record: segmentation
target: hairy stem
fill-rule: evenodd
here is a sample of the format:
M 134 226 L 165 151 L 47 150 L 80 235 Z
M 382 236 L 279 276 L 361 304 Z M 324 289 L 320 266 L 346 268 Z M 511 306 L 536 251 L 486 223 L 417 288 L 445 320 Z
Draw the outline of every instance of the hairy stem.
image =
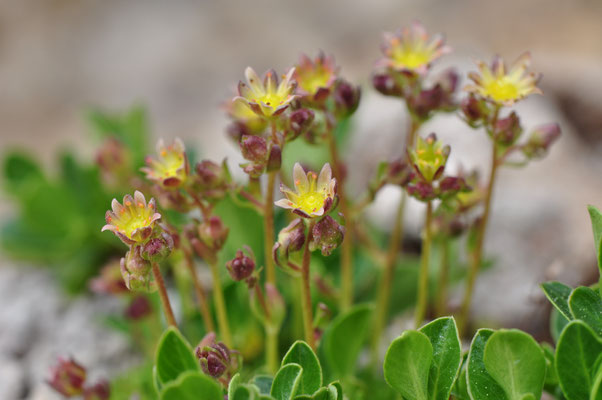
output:
M 232 345 L 232 339 L 227 316 L 227 312 L 220 277 L 217 261 L 211 261 L 209 263 L 212 275 L 213 287 L 213 294 L 217 315 L 219 330 L 224 343 L 230 348 Z
M 152 261 L 152 270 L 160 298 L 162 306 L 168 325 L 178 328 L 169 299 L 163 278 L 159 268 L 158 263 Z
M 268 178 L 264 208 L 264 255 L 266 271 L 266 278 L 268 283 L 275 285 L 276 283 L 276 277 L 274 261 L 271 256 L 272 252 L 272 247 L 274 243 L 274 194 L 277 171 L 268 172 Z
M 341 170 L 341 163 L 337 148 L 333 130 L 331 129 L 327 135 L 333 173 L 337 181 L 337 193 L 339 197 L 339 202 L 345 221 L 346 234 L 341 245 L 341 261 L 340 265 L 341 271 L 341 285 L 340 304 L 341 310 L 346 310 L 351 306 L 353 299 L 353 272 L 352 261 L 354 226 L 354 218 L 350 212 L 350 208 L 345 191 L 345 186 L 344 177 Z
M 450 241 L 449 237 L 445 237 L 440 241 L 441 257 L 441 261 L 438 280 L 438 288 L 437 288 L 435 304 L 437 317 L 446 315 L 448 284 L 449 279 L 450 255 Z
M 207 297 L 205 291 L 200 282 L 198 275 L 194 266 L 192 255 L 188 248 L 183 248 L 183 252 L 187 268 L 192 279 L 199 309 L 201 315 L 206 329 L 209 332 L 215 332 L 215 325 L 212 318 L 207 300 Z
M 432 219 L 432 201 L 428 201 L 427 204 L 423 240 L 420 269 L 419 273 L 418 292 L 415 319 L 415 327 L 419 328 L 425 318 L 428 301 L 429 260 L 431 247 L 432 235 L 431 231 Z
M 313 325 L 313 320 L 312 303 L 310 285 L 310 269 L 311 253 L 309 247 L 309 245 L 312 239 L 312 232 L 314 224 L 313 219 L 309 224 L 308 234 L 304 248 L 301 278 L 302 309 L 303 313 L 304 332 L 305 340 L 311 348 L 315 350 L 314 332 Z

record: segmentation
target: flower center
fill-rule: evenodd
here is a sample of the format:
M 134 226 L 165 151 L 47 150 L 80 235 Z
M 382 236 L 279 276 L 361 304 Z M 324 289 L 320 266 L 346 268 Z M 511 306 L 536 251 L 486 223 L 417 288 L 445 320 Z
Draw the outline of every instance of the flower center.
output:
M 311 94 L 315 94 L 320 87 L 326 87 L 330 78 L 330 72 L 323 68 L 318 69 L 302 75 L 300 73 L 299 85 L 302 89 Z
M 516 84 L 506 76 L 493 80 L 485 85 L 485 90 L 488 95 L 493 99 L 497 101 L 505 101 L 515 99 L 519 97 L 519 89 Z
M 298 205 L 301 210 L 309 214 L 316 211 L 321 208 L 324 204 L 325 199 L 326 199 L 324 194 L 317 192 L 313 191 L 299 195 Z
M 173 177 L 178 175 L 178 171 L 182 166 L 184 160 L 182 154 L 176 154 L 168 151 L 165 155 L 162 155 L 162 160 L 157 166 L 156 171 L 160 178 L 166 178 Z
M 424 65 L 428 64 L 432 56 L 431 52 L 418 48 L 414 49 L 404 48 L 394 48 L 391 56 L 395 63 L 399 64 L 399 65 L 410 69 L 414 69 Z

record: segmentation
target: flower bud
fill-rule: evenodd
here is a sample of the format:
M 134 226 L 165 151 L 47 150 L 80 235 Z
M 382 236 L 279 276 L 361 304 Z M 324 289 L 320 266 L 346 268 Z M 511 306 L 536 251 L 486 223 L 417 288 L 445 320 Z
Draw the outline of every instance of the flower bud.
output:
M 220 218 L 216 216 L 212 216 L 201 224 L 198 229 L 199 236 L 202 242 L 209 248 L 215 251 L 221 250 L 228 236 L 229 230 L 226 226 L 224 226 Z
M 403 187 L 407 185 L 411 180 L 413 176 L 413 172 L 410 165 L 406 161 L 402 159 L 398 159 L 389 163 L 386 170 L 386 179 L 387 183 L 398 185 Z
M 282 159 L 281 150 L 280 146 L 276 145 L 277 144 L 273 144 L 270 148 L 266 169 L 268 172 L 279 171 L 281 167 Z
M 315 113 L 309 109 L 301 108 L 291 113 L 288 120 L 289 124 L 288 132 L 292 134 L 285 139 L 291 140 L 308 131 L 309 128 L 311 127 L 315 117 Z
M 231 276 L 233 280 L 237 281 L 241 281 L 246 279 L 250 277 L 253 273 L 255 269 L 255 261 L 250 257 L 244 254 L 242 251 L 238 250 L 234 259 L 231 260 L 226 263 L 226 267 Z
M 60 357 L 56 365 L 51 370 L 51 376 L 47 383 L 56 391 L 66 397 L 73 397 L 82 394 L 83 390 L 83 386 L 86 379 L 86 369 L 71 358 L 67 359 Z
M 337 222 L 330 216 L 326 216 L 315 224 L 312 230 L 312 239 L 310 243 L 310 250 L 313 251 L 316 249 L 320 248 L 323 255 L 327 256 L 331 254 L 333 250 L 337 248 L 342 242 L 344 238 L 345 231 L 344 227 Z
M 197 176 L 197 182 L 199 186 L 199 190 L 206 196 L 203 197 L 210 197 L 214 198 L 219 197 L 223 197 L 223 195 L 228 188 L 229 178 L 229 172 L 225 161 L 220 165 L 208 160 L 204 160 L 196 164 L 195 169 Z
M 142 246 L 141 255 L 143 259 L 153 262 L 158 262 L 162 261 L 170 255 L 174 247 L 174 242 L 172 236 L 165 232 L 163 232 L 157 237 L 153 238 L 148 241 Z
M 437 197 L 436 193 L 431 182 L 418 181 L 417 183 L 411 184 L 406 187 L 407 193 L 411 196 L 421 201 L 428 201 L 433 199 Z
M 559 125 L 555 123 L 551 123 L 537 127 L 531 134 L 526 144 L 522 146 L 522 150 L 526 157 L 531 158 L 541 158 L 547 153 L 551 145 L 560 137 L 561 133 Z
M 108 400 L 110 397 L 110 386 L 109 382 L 105 380 L 101 380 L 93 385 L 85 388 L 83 394 L 84 400 Z
M 439 108 L 443 102 L 444 98 L 444 93 L 440 84 L 436 84 L 432 89 L 427 89 L 423 90 L 416 96 L 411 97 L 408 102 L 409 108 L 415 116 L 423 120 L 428 119 L 431 115 L 431 113 Z
M 359 87 L 354 86 L 344 80 L 340 80 L 337 84 L 334 91 L 335 109 L 335 114 L 340 118 L 344 118 L 353 114 L 356 110 L 359 104 L 361 92 Z
M 223 342 L 215 343 L 215 333 L 210 332 L 203 338 L 195 350 L 195 354 L 200 364 L 202 371 L 206 374 L 216 379 L 226 375 L 228 380 L 235 373 L 238 368 L 239 363 L 237 357 L 232 357 L 232 352 Z
M 461 191 L 468 191 L 472 189 L 470 188 L 462 177 L 446 177 L 440 181 L 438 191 L 439 197 L 443 198 L 452 196 Z
M 147 296 L 143 295 L 138 295 L 132 299 L 127 307 L 124 312 L 124 316 L 130 320 L 137 321 L 142 319 L 148 316 L 152 313 L 152 307 L 149 300 Z
M 254 163 L 262 164 L 266 161 L 268 156 L 268 152 L 267 143 L 265 139 L 259 136 L 251 135 L 245 135 L 241 137 L 240 146 L 241 150 L 244 158 Z
M 496 122 L 493 128 L 493 132 L 494 138 L 497 142 L 505 146 L 510 146 L 515 143 L 520 136 L 522 132 L 522 128 L 517 114 L 513 111 L 508 117 L 499 119 Z
M 460 106 L 463 114 L 467 122 L 472 126 L 477 126 L 485 120 L 488 116 L 490 112 L 485 100 L 481 99 L 477 99 L 473 94 L 471 94 L 462 100 Z
M 386 73 L 378 73 L 373 75 L 372 79 L 372 83 L 375 89 L 382 94 L 388 96 L 403 97 L 403 91 L 402 89 L 391 75 Z
M 129 290 L 136 291 L 154 291 L 154 283 L 151 278 L 151 265 L 150 261 L 144 259 L 141 255 L 141 246 L 134 246 L 127 252 L 125 257 L 121 259 L 121 272 L 126 286 Z
M 278 240 L 273 249 L 273 255 L 276 263 L 280 265 L 279 260 L 279 253 L 284 259 L 288 259 L 290 252 L 295 252 L 301 250 L 305 242 L 305 227 L 301 218 L 297 218 L 279 232 L 278 236 Z

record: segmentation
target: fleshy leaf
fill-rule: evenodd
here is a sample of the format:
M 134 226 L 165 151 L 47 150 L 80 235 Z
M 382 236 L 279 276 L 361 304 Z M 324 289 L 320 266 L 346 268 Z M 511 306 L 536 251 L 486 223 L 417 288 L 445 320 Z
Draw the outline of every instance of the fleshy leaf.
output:
M 289 400 L 293 398 L 296 393 L 300 383 L 303 370 L 300 365 L 291 363 L 292 364 L 287 364 L 281 367 L 277 373 L 274 379 L 271 390 L 271 396 L 278 400 Z
M 560 385 L 567 400 L 577 400 L 588 399 L 593 385 L 592 378 L 594 373 L 593 368 L 600 354 L 602 354 L 602 341 L 588 325 L 580 320 L 576 320 L 569 323 L 564 330 L 561 335 L 557 346 L 555 363 Z
M 488 400 L 492 399 L 501 400 L 509 400 L 502 388 L 487 371 L 484 361 L 484 351 L 487 342 L 494 333 L 494 331 L 489 329 L 479 329 L 475 335 L 472 341 L 468 358 L 466 377 L 469 394 L 472 400 Z
M 602 336 L 602 300 L 600 297 L 599 293 L 587 287 L 577 287 L 572 293 L 569 299 L 569 306 L 574 317 L 587 323 L 598 335 Z
M 484 353 L 484 363 L 488 373 L 505 391 L 509 400 L 520 400 L 530 393 L 534 399 L 541 399 L 546 370 L 546 364 L 543 352 L 537 343 L 530 335 L 518 330 L 500 330 L 491 335 L 485 346 Z
M 571 320 L 574 318 L 570 310 L 568 302 L 571 293 L 573 289 L 570 287 L 559 282 L 551 282 L 547 282 L 542 284 L 542 288 L 546 296 L 549 300 L 555 307 L 566 319 Z
M 426 335 L 429 339 L 433 349 L 433 359 L 430 368 L 428 386 L 428 397 L 432 400 L 449 400 L 452 387 L 461 367 L 462 359 L 461 345 L 455 321 L 452 317 L 443 317 L 437 319 L 422 327 L 419 331 Z
M 302 375 L 298 390 L 298 394 L 306 394 L 310 395 L 317 391 L 322 385 L 322 370 L 318 358 L 308 344 L 302 341 L 296 341 L 290 348 L 282 360 L 282 365 L 293 363 L 299 364 L 303 369 L 303 375 Z
M 219 384 L 213 379 L 199 371 L 190 371 L 182 374 L 178 379 L 167 384 L 162 391 L 160 398 L 162 400 L 198 400 L 201 392 L 203 400 L 223 400 L 223 392 Z
M 592 225 L 593 235 L 594 233 L 594 240 L 595 248 L 597 256 L 598 264 L 600 270 L 600 274 L 602 277 L 602 214 L 596 207 L 589 205 L 588 208 Z
M 394 389 L 400 393 L 406 400 L 428 400 L 428 390 L 429 372 L 433 358 L 433 348 L 427 336 L 421 332 L 408 330 L 392 342 L 387 351 L 385 357 L 383 369 L 386 382 Z
M 170 327 L 164 333 L 160 339 L 156 355 L 155 361 L 157 369 L 157 376 L 160 383 L 166 384 L 177 379 L 180 374 L 189 371 L 199 371 L 200 367 L 193 354 L 193 351 L 184 337 L 174 328 Z

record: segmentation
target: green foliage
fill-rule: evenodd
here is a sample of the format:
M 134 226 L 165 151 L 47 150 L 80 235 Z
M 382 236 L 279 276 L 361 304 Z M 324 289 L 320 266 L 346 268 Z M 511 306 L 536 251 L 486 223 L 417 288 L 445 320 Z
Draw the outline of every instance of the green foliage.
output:
M 160 339 L 157 350 L 155 360 L 158 380 L 163 386 L 177 379 L 182 373 L 190 371 L 200 371 L 200 367 L 193 354 L 193 350 L 183 336 L 175 328 L 168 328 L 164 333 Z
M 583 321 L 589 325 L 598 335 L 602 335 L 602 300 L 598 292 L 586 287 L 577 287 L 571 294 L 569 300 L 569 306 L 572 313 L 575 318 Z
M 569 320 L 573 318 L 568 302 L 570 294 L 571 294 L 572 288 L 559 282 L 547 282 L 542 284 L 542 288 L 544 292 L 548 299 L 565 318 Z
M 361 304 L 353 307 L 345 313 L 341 314 L 334 319 L 325 331 L 321 343 L 321 350 L 325 360 L 330 370 L 338 377 L 346 377 L 352 374 L 355 368 L 358 356 L 367 334 L 369 330 L 372 317 L 373 306 L 369 304 Z
M 292 364 L 287 364 L 281 367 L 277 373 L 274 379 L 271 390 L 271 396 L 278 400 L 289 400 L 293 398 L 296 393 L 301 382 L 301 377 L 303 373 L 303 368 L 298 364 L 290 363 Z
M 223 393 L 221 387 L 216 381 L 200 372 L 196 371 L 188 371 L 181 374 L 178 379 L 167 384 L 162 391 L 159 400 L 223 400 Z M 244 397 L 240 397 L 242 400 Z
M 493 399 L 508 400 L 503 389 L 487 371 L 484 361 L 484 353 L 487 342 L 495 332 L 489 329 L 479 329 L 475 335 L 472 341 L 468 357 L 466 377 L 467 381 L 468 392 L 472 400 L 489 399 Z
M 282 365 L 293 363 L 300 365 L 303 370 L 298 392 L 300 394 L 311 394 L 317 391 L 322 385 L 322 370 L 318 358 L 309 346 L 304 341 L 296 341 L 291 347 L 282 360 Z

